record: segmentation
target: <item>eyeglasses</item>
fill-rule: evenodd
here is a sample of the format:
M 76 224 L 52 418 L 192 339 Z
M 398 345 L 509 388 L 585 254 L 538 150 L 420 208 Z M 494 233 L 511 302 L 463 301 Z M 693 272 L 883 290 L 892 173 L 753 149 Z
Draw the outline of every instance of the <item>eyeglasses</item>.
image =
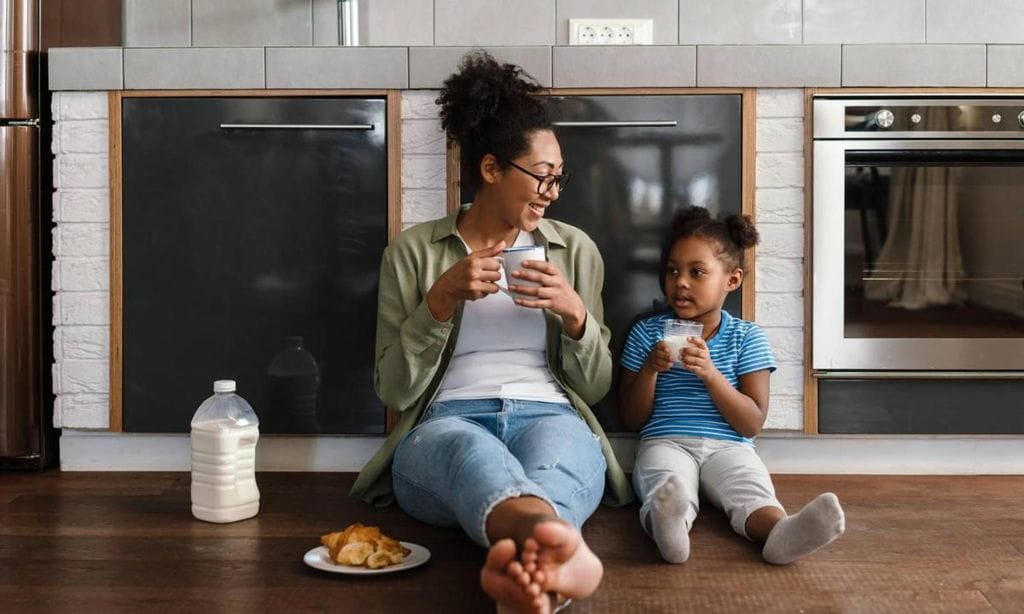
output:
M 538 181 L 537 194 L 544 194 L 548 192 L 553 188 L 557 186 L 560 193 L 564 190 L 570 179 L 570 173 L 564 172 L 559 175 L 542 175 L 536 174 L 509 160 L 506 162 L 513 167 L 532 177 Z

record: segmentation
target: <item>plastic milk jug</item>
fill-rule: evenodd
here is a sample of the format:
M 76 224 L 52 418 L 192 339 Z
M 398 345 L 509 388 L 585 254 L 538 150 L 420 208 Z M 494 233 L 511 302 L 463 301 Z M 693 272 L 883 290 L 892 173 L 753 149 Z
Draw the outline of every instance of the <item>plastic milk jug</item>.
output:
M 259 493 L 255 480 L 255 448 L 259 436 L 258 419 L 250 404 L 235 393 L 236 385 L 234 380 L 219 380 L 214 382 L 214 394 L 201 404 L 191 421 L 191 498 L 193 515 L 200 520 L 217 523 L 229 523 L 249 518 L 257 514 L 259 507 Z

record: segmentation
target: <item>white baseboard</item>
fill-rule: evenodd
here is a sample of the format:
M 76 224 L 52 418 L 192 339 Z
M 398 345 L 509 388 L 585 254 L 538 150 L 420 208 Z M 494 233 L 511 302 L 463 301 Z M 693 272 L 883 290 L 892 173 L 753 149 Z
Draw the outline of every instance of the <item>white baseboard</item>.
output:
M 757 438 L 757 450 L 771 472 L 778 474 L 1024 474 L 1024 436 L 809 436 L 788 432 L 769 432 Z M 61 469 L 67 471 L 188 471 L 190 467 L 189 435 L 185 434 L 132 434 L 64 429 L 61 438 Z M 358 471 L 384 441 L 380 436 L 277 436 L 263 435 L 257 447 L 257 471 Z M 629 471 L 632 467 L 635 438 L 630 436 L 612 436 L 612 445 L 624 468 Z

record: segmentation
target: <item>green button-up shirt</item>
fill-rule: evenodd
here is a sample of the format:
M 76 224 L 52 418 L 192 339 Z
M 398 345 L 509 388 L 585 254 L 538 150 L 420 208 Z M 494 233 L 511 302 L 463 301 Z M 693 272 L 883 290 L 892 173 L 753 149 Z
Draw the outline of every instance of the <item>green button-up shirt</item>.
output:
M 391 465 L 397 444 L 419 421 L 445 374 L 456 344 L 462 313 L 460 306 L 449 322 L 437 322 L 427 308 L 426 294 L 440 276 L 467 255 L 464 246 L 456 232 L 457 212 L 447 217 L 410 228 L 399 235 L 383 254 L 380 275 L 375 357 L 375 389 L 384 403 L 400 412 L 399 421 L 375 456 L 364 466 L 350 494 L 373 504 L 384 505 L 393 502 Z M 605 504 L 624 505 L 633 499 L 632 489 L 612 450 L 607 437 L 590 408 L 608 392 L 612 376 L 612 361 L 609 349 L 610 331 L 604 323 L 601 293 L 604 274 L 603 260 L 593 241 L 583 231 L 562 222 L 542 219 L 534 235 L 536 242 L 545 246 L 549 261 L 556 265 L 589 308 L 583 336 L 577 341 L 564 334 L 560 316 L 545 310 L 547 366 L 593 432 L 599 436 L 607 464 Z

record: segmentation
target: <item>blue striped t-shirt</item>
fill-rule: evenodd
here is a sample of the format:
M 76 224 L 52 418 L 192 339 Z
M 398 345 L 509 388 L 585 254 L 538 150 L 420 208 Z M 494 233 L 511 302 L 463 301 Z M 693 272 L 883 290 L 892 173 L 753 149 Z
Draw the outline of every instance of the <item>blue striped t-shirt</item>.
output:
M 668 371 L 659 373 L 656 383 L 652 414 L 640 432 L 641 439 L 664 437 L 693 436 L 752 443 L 754 439 L 743 437 L 732 428 L 717 409 L 705 385 L 697 376 L 675 363 Z M 707 342 L 713 363 L 732 386 L 737 387 L 739 376 L 764 369 L 774 371 L 776 367 L 767 338 L 757 324 L 734 317 L 723 310 L 719 332 Z M 621 358 L 621 366 L 633 372 L 639 372 L 653 348 L 663 337 L 663 321 L 676 317 L 674 313 L 667 312 L 640 320 L 633 325 L 625 344 Z

